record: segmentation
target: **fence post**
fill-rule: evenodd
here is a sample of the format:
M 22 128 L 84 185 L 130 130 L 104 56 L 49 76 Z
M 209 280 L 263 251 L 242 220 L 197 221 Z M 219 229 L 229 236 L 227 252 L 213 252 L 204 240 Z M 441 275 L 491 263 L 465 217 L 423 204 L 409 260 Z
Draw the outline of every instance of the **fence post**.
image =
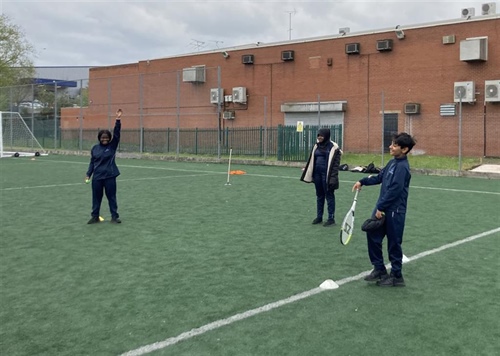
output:
M 79 120 L 79 150 L 82 151 L 83 149 L 83 80 L 80 80 L 80 101 Z
M 139 106 L 140 124 L 140 128 L 143 129 L 143 80 L 143 76 L 144 75 L 140 74 L 139 79 L 139 94 L 140 98 L 139 99 L 140 101 Z M 144 153 L 144 146 L 143 135 L 141 135 L 140 148 L 140 153 Z
M 282 161 L 283 159 L 283 127 L 282 125 L 278 125 L 277 132 L 278 143 L 277 152 L 277 159 L 278 161 Z
M 178 158 L 180 153 L 180 89 L 181 71 L 177 71 L 177 84 L 176 88 L 177 92 L 176 93 L 176 121 L 177 119 L 176 126 L 176 158 Z
M 195 128 L 195 154 L 198 154 L 198 128 Z
M 167 126 L 166 137 L 167 135 L 166 140 L 166 153 L 169 153 L 170 151 L 170 128 L 168 127 Z
M 54 149 L 57 149 L 57 106 L 57 83 L 58 82 L 54 81 Z
M 263 146 L 264 154 L 264 159 L 265 161 L 267 157 L 268 145 L 268 141 L 267 120 L 267 96 L 265 96 L 264 99 L 264 148 Z

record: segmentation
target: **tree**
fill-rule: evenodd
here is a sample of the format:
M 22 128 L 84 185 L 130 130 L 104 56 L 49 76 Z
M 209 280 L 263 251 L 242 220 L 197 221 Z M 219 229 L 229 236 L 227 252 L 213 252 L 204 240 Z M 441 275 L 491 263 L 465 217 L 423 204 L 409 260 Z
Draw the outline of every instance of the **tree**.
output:
M 27 84 L 34 76 L 35 72 L 33 62 L 31 58 L 35 55 L 35 48 L 26 40 L 23 30 L 17 25 L 13 24 L 7 16 L 2 14 L 0 17 L 0 87 L 7 86 Z

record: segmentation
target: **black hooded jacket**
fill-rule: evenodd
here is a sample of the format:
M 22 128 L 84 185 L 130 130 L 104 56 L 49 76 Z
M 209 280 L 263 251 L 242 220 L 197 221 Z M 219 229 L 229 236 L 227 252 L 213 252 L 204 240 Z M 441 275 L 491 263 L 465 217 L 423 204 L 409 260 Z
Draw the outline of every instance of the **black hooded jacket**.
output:
M 312 149 L 308 160 L 301 177 L 300 180 L 307 183 L 313 183 L 314 158 L 314 154 L 316 150 L 327 150 L 328 152 L 327 186 L 330 192 L 339 188 L 339 179 L 338 175 L 342 151 L 336 142 L 331 141 L 330 129 L 322 128 L 318 132 L 318 136 L 320 135 L 325 138 L 321 144 L 317 142 Z

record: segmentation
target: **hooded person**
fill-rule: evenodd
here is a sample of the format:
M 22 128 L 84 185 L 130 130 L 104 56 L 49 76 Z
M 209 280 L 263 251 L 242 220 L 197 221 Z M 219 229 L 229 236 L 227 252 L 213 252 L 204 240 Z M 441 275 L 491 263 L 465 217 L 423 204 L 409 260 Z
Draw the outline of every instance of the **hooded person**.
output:
M 322 128 L 318 130 L 317 141 L 313 147 L 301 177 L 300 180 L 306 183 L 314 183 L 316 194 L 316 217 L 311 224 L 319 224 L 323 222 L 325 200 L 327 204 L 328 219 L 322 226 L 330 226 L 335 225 L 335 192 L 339 187 L 339 178 L 338 174 L 342 152 L 338 144 L 331 140 L 330 128 Z

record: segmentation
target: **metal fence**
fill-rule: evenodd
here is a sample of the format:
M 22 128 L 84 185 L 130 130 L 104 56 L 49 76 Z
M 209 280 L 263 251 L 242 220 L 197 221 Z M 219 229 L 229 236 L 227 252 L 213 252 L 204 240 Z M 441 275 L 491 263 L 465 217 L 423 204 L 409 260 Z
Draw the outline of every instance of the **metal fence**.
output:
M 306 126 L 302 132 L 298 132 L 295 126 L 280 126 L 271 128 L 260 127 L 248 128 L 227 128 L 221 131 L 217 129 L 148 129 L 144 128 L 139 130 L 122 129 L 119 151 L 131 153 L 164 154 L 176 155 L 179 149 L 180 154 L 216 156 L 220 154 L 227 155 L 231 148 L 233 155 L 268 159 L 272 158 L 282 161 L 302 161 L 307 160 L 310 150 L 316 141 L 316 137 L 319 126 Z M 64 150 L 79 151 L 81 146 L 85 150 L 89 150 L 97 141 L 97 130 L 82 130 L 75 129 L 60 131 L 57 147 Z M 331 138 L 342 147 L 342 125 L 329 126 L 331 133 Z M 37 136 L 39 142 L 52 142 L 50 137 Z M 34 129 L 34 133 L 41 133 L 42 129 Z

